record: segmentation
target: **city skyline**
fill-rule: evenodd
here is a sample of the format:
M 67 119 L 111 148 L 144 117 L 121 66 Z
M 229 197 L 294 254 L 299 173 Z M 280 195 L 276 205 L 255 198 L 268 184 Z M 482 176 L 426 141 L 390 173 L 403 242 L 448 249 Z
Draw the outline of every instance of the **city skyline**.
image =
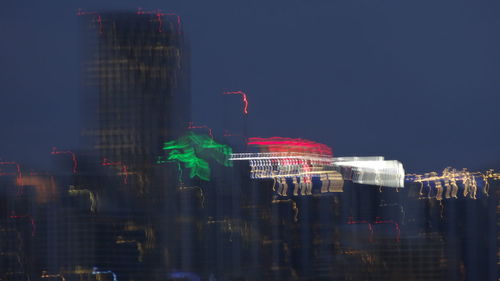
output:
M 81 281 L 223 281 L 292 280 L 296 281 L 359 280 L 496 280 L 497 276 L 500 181 L 496 100 L 500 102 L 496 68 L 500 58 L 493 47 L 500 44 L 492 31 L 499 22 L 492 14 L 485 14 L 485 4 L 443 3 L 348 2 L 319 0 L 312 2 L 279 0 L 266 4 L 244 0 L 201 3 L 193 7 L 179 0 L 167 4 L 150 1 L 103 5 L 92 0 L 74 10 L 77 3 L 29 7 L 23 22 L 16 18 L 19 4 L 10 4 L 12 15 L 0 14 L 0 34 L 17 34 L 0 49 L 5 66 L 0 79 L 6 101 L 0 107 L 5 120 L 0 127 L 4 134 L 0 147 L 0 280 Z M 21 26 L 38 21 L 37 30 L 23 30 Z M 12 30 L 2 29 L 1 22 L 12 18 Z
M 274 136 L 306 138 L 330 145 L 337 156 L 361 155 L 381 155 L 404 162 L 410 171 L 421 173 L 430 170 L 441 170 L 448 166 L 478 170 L 496 168 L 498 156 L 495 151 L 497 131 L 493 129 L 499 118 L 495 111 L 497 83 L 492 75 L 496 70 L 494 46 L 498 43 L 487 27 L 497 22 L 487 15 L 481 24 L 473 22 L 487 3 L 479 2 L 474 10 L 457 3 L 434 4 L 435 13 L 424 9 L 428 3 L 395 4 L 391 2 L 378 4 L 320 1 L 310 4 L 299 1 L 249 4 L 241 1 L 203 3 L 194 1 L 201 9 L 178 2 L 164 3 L 131 1 L 120 4 L 110 4 L 110 8 L 123 8 L 135 10 L 139 7 L 149 7 L 179 14 L 185 21 L 185 29 L 192 44 L 192 87 L 193 123 L 210 126 L 221 134 L 224 130 L 223 121 L 210 111 L 219 112 L 222 92 L 240 89 L 247 93 L 251 109 L 248 120 L 249 135 L 268 137 Z M 78 146 L 79 133 L 78 96 L 80 66 L 78 62 L 77 11 L 98 4 L 91 1 L 84 3 L 42 5 L 36 3 L 21 8 L 11 3 L 4 11 L 12 11 L 1 18 L 6 22 L 2 31 L 11 44 L 4 45 L 3 60 L 9 72 L 2 75 L 3 91 L 10 93 L 2 108 L 4 137 L 1 142 L 0 155 L 6 161 L 30 162 L 41 168 L 50 164 L 46 156 L 53 146 L 70 149 Z M 31 36 L 38 48 L 28 51 L 32 44 L 24 41 L 15 31 L 18 26 L 30 35 L 34 21 L 45 22 L 35 30 L 38 36 Z M 399 20 L 404 12 L 407 18 L 396 28 L 376 17 L 386 10 L 389 19 Z M 429 16 L 418 28 L 413 25 L 418 11 Z M 448 25 L 440 21 L 440 14 L 447 8 L 452 8 Z M 460 11 L 468 13 L 472 21 L 463 21 L 457 16 Z M 24 56 L 6 56 L 23 50 Z M 351 11 L 357 10 L 362 14 L 349 17 Z M 32 113 L 23 115 L 21 107 Z M 41 41 L 40 36 L 53 39 Z M 15 18 L 21 12 L 27 16 Z M 417 42 L 432 42 L 429 46 Z M 355 20 L 359 25 L 347 24 Z M 370 18 L 375 24 L 369 27 Z M 413 101 L 412 95 L 420 96 Z M 382 78 L 381 73 L 390 73 Z

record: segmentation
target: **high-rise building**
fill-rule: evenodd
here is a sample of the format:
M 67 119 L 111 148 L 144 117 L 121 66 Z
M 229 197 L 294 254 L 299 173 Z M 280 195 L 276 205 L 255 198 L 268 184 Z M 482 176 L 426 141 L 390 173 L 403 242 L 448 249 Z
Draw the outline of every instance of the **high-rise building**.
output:
M 83 72 L 84 128 L 83 133 L 85 141 L 99 157 L 102 165 L 106 165 L 121 174 L 127 176 L 126 182 L 138 187 L 139 192 L 150 192 L 152 165 L 160 154 L 163 141 L 177 137 L 188 124 L 190 104 L 187 49 L 184 41 L 180 18 L 176 15 L 157 11 L 151 12 L 140 10 L 136 12 L 78 12 L 83 18 L 84 39 L 85 43 Z
M 82 90 L 83 112 L 83 141 L 87 154 L 82 161 L 82 172 L 75 188 L 89 188 L 99 199 L 96 214 L 91 220 L 95 228 L 93 249 L 87 258 L 103 271 L 111 270 L 119 273 L 121 280 L 154 280 L 168 270 L 170 251 L 173 239 L 166 234 L 177 217 L 176 213 L 164 214 L 171 206 L 175 206 L 175 195 L 177 191 L 177 166 L 159 166 L 155 163 L 162 152 L 163 143 L 178 138 L 188 126 L 190 116 L 189 73 L 188 49 L 184 39 L 180 18 L 174 14 L 140 10 L 136 12 L 78 12 L 82 19 L 83 37 L 83 85 Z M 88 263 L 76 264 L 88 269 Z M 96 170 L 95 163 L 102 168 Z

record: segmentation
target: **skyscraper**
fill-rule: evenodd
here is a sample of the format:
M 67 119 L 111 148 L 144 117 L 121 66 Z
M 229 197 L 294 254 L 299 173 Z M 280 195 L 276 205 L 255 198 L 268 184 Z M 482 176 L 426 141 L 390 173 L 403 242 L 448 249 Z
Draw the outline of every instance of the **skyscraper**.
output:
M 89 187 L 99 199 L 96 216 L 90 220 L 96 226 L 95 237 L 103 238 L 95 241 L 93 256 L 89 259 L 100 269 L 118 272 L 123 280 L 153 280 L 166 272 L 164 257 L 172 242 L 165 235 L 175 218 L 175 214 L 165 215 L 165 208 L 172 206 L 177 188 L 177 166 L 161 167 L 156 164 L 156 160 L 162 153 L 162 143 L 178 138 L 187 127 L 190 116 L 188 50 L 184 41 L 180 18 L 174 14 L 140 10 L 136 12 L 81 12 L 84 45 L 83 52 L 83 123 L 82 138 L 88 154 L 85 160 L 90 163 L 100 163 L 100 169 L 83 171 L 79 188 Z M 91 164 L 87 167 L 96 167 Z
M 138 192 L 151 192 L 151 167 L 161 150 L 162 143 L 179 135 L 188 122 L 190 105 L 187 50 L 184 42 L 180 19 L 178 15 L 140 10 L 136 12 L 78 12 L 84 18 L 83 25 L 86 46 L 85 50 L 83 72 L 84 80 L 83 90 L 84 104 L 84 128 L 83 133 L 86 144 L 90 146 L 99 157 L 103 165 L 107 165 L 127 178 L 123 181 L 136 186 Z

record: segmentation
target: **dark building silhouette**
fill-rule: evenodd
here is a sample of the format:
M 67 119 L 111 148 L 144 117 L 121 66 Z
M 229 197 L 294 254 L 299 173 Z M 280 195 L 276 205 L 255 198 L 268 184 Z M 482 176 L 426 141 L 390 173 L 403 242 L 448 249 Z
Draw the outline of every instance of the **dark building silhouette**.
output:
M 85 246 L 76 249 L 80 254 L 79 262 L 74 263 L 72 269 L 97 267 L 102 271 L 116 271 L 121 280 L 156 280 L 165 277 L 171 263 L 170 256 L 177 254 L 174 246 L 181 244 L 170 234 L 181 214 L 183 204 L 178 198 L 177 165 L 159 165 L 155 162 L 162 153 L 163 142 L 177 138 L 185 132 L 190 117 L 189 72 L 188 48 L 184 40 L 180 18 L 173 14 L 140 10 L 136 12 L 81 12 L 83 33 L 83 83 L 82 91 L 84 128 L 82 132 L 85 147 L 83 161 L 89 163 L 76 178 L 76 189 L 89 188 L 99 199 L 94 215 L 87 220 L 75 217 L 75 221 L 88 222 L 85 226 L 92 234 L 74 240 L 76 244 Z
M 189 120 L 189 109 L 190 105 L 187 49 L 184 40 L 179 16 L 158 12 L 141 11 L 135 12 L 104 12 L 100 13 L 80 12 L 83 19 L 83 29 L 85 49 L 84 54 L 83 74 L 84 126 L 83 134 L 87 145 L 94 150 L 103 163 L 123 174 L 124 164 L 129 176 L 126 181 L 139 188 L 137 192 L 152 192 L 152 166 L 161 152 L 162 142 L 176 138 L 186 128 Z

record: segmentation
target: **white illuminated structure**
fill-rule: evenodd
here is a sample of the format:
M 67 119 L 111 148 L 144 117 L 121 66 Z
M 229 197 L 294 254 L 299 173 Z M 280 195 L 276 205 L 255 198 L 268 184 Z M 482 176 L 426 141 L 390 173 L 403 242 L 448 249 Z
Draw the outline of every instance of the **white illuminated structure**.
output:
M 245 160 L 250 161 L 251 173 L 251 178 L 260 179 L 275 179 L 283 193 L 286 193 L 288 184 L 286 179 L 291 179 L 292 183 L 296 188 L 294 194 L 298 193 L 297 186 L 303 194 L 311 194 L 312 186 L 312 177 L 319 178 L 323 184 L 322 191 L 338 192 L 342 190 L 343 180 L 350 180 L 355 183 L 380 186 L 400 188 L 404 187 L 405 172 L 401 162 L 394 160 L 385 160 L 383 156 L 369 157 L 343 157 L 337 158 L 311 153 L 289 152 L 267 152 L 263 153 L 236 153 L 231 155 L 230 160 L 234 161 Z
M 348 158 L 334 158 L 333 165 L 350 169 L 350 174 L 346 172 L 343 173 L 345 181 L 349 179 L 355 183 L 391 187 L 400 188 L 404 187 L 405 173 L 402 163 L 396 160 L 386 160 L 382 157 L 350 157 Z

